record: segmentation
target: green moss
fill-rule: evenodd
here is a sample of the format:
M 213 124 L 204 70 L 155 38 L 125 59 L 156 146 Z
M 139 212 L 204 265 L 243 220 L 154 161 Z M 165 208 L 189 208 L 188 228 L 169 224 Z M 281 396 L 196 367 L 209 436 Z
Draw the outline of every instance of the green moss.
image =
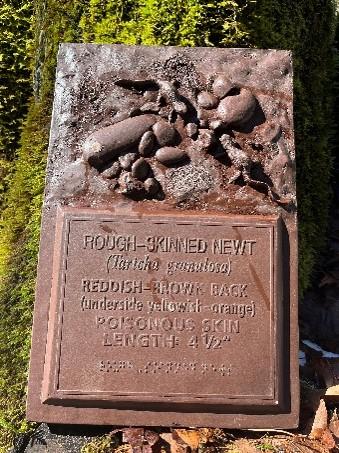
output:
M 137 44 L 152 45 L 180 45 L 184 46 L 237 45 L 245 44 L 248 36 L 245 25 L 241 20 L 246 10 L 246 2 L 229 0 L 216 2 L 196 0 L 150 0 L 90 0 L 88 6 L 85 10 L 80 22 L 84 42 Z
M 0 451 L 4 451 L 12 437 L 16 434 L 27 431 L 29 427 L 23 417 L 23 410 L 25 403 L 25 393 L 27 377 L 27 367 L 30 345 L 30 336 L 39 236 L 40 215 L 44 180 L 45 153 L 48 134 L 48 122 L 39 105 L 33 105 L 25 124 L 21 147 L 7 196 L 7 207 L 3 213 L 1 225 L 2 229 L 0 239 L 0 274 L 2 278 L 0 285 L 0 306 L 1 310 L 0 327 Z
M 0 452 L 5 452 L 16 434 L 30 429 L 24 420 L 25 392 L 32 311 L 44 174 L 56 57 L 59 42 L 94 42 L 199 46 L 248 46 L 292 49 L 294 53 L 295 83 L 295 119 L 298 165 L 298 182 L 300 253 L 300 288 L 304 290 L 309 281 L 316 257 L 324 243 L 328 210 L 331 151 L 332 117 L 333 30 L 335 22 L 334 0 L 259 0 L 255 1 L 235 0 L 206 1 L 199 0 L 37 0 L 33 17 L 31 1 L 4 0 L 0 7 L 0 97 L 0 174 L 2 178 L 0 186 L 0 204 L 5 202 L 1 220 L 0 255 Z M 23 124 L 29 90 L 30 67 L 34 70 L 34 97 L 30 104 L 28 116 Z M 18 149 L 15 165 L 10 161 Z M 20 143 L 18 139 L 21 124 L 23 128 Z
M 115 437 L 107 435 L 108 436 L 103 436 L 96 439 L 88 443 L 84 446 L 82 447 L 81 452 L 82 453 L 111 453 L 116 450 L 114 449 L 117 447 L 118 443 L 117 439 Z
M 32 15 L 32 1 L 5 0 L 0 3 L 0 158 L 13 158 L 18 144 L 23 116 L 27 110 L 27 100 L 31 90 L 31 86 L 28 47 L 31 37 L 29 33 Z

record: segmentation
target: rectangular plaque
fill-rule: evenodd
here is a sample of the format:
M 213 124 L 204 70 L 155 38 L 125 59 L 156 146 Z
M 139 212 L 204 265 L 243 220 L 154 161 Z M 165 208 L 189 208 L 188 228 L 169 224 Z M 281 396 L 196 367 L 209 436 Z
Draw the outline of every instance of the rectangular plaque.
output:
M 279 372 L 276 358 L 279 351 L 276 324 L 281 301 L 277 285 L 281 271 L 277 260 L 280 236 L 278 219 L 262 219 L 203 216 L 157 215 L 130 216 L 70 209 L 61 211 L 57 220 L 57 233 L 53 266 L 55 274 L 52 290 L 42 402 L 83 405 L 93 400 L 112 407 L 118 402 L 152 403 L 161 406 L 164 402 L 215 405 L 222 404 L 255 406 L 266 405 L 272 410 L 279 404 L 277 381 Z M 244 363 L 250 361 L 254 366 L 244 368 Z
M 246 84 L 237 68 L 237 60 L 260 67 L 267 78 L 266 59 L 287 65 L 287 52 L 237 51 L 226 49 L 157 49 L 119 46 L 67 45 L 62 47 L 59 61 L 43 219 L 31 360 L 27 413 L 29 419 L 54 423 L 235 427 L 296 427 L 298 422 L 297 303 L 296 218 L 293 175 L 293 135 L 287 135 L 291 113 L 290 78 L 271 85 L 272 94 L 262 94 L 269 83 L 253 73 Z M 200 82 L 191 77 L 181 91 L 169 82 L 178 70 L 173 62 L 177 60 L 207 77 L 208 68 L 200 65 L 199 55 L 219 64 L 212 82 Z M 235 102 L 219 92 L 226 88 L 222 71 L 231 73 L 239 86 L 232 81 L 231 95 L 247 111 L 248 120 L 226 119 L 222 105 Z M 99 107 L 92 107 L 102 92 L 108 94 L 114 113 L 108 113 L 103 97 L 102 119 L 95 118 Z M 83 93 L 86 82 L 98 93 L 88 105 Z M 200 91 L 195 105 L 189 86 L 198 84 Z M 136 53 L 142 57 L 134 69 L 130 58 Z M 144 88 L 159 92 L 157 99 L 143 92 Z M 279 129 L 272 123 L 281 108 Z M 139 107 L 126 117 L 125 112 L 139 102 Z M 145 81 L 145 67 L 150 71 L 149 80 Z M 147 98 L 146 104 L 140 106 L 140 96 Z M 93 131 L 89 121 L 91 117 L 96 125 Z M 130 89 L 123 100 L 120 93 Z M 220 102 L 215 108 L 207 103 Z

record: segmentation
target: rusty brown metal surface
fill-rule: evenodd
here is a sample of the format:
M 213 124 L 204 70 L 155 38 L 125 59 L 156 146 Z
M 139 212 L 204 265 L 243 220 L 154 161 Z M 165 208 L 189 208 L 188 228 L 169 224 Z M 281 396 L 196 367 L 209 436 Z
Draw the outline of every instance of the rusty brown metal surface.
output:
M 40 249 L 38 281 L 34 320 L 27 413 L 28 419 L 53 423 L 233 427 L 296 427 L 299 409 L 297 303 L 297 243 L 292 105 L 292 75 L 290 53 L 281 51 L 128 47 L 124 46 L 62 45 L 59 56 Z

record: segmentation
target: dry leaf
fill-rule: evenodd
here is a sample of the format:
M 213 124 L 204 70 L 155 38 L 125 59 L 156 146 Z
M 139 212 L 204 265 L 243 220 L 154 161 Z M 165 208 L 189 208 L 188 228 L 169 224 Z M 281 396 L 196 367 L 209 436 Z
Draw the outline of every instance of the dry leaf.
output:
M 200 438 L 200 442 L 201 444 L 205 444 L 209 442 L 213 442 L 215 439 L 215 434 L 217 430 L 216 429 L 208 428 L 200 428 L 199 431 Z
M 244 439 L 241 439 L 234 442 L 234 453 L 236 452 L 239 453 L 258 453 L 258 451 L 248 440 Z
M 339 421 L 337 413 L 337 411 L 335 410 L 330 421 L 329 428 L 330 430 L 337 439 L 339 439 Z
M 146 442 L 151 446 L 155 445 L 159 440 L 160 438 L 159 434 L 153 431 L 149 430 L 145 430 L 144 437 Z
M 199 431 L 195 430 L 176 429 L 172 431 L 174 433 L 181 439 L 182 439 L 185 444 L 189 446 L 192 450 L 197 450 L 199 446 L 201 440 Z
M 143 445 L 141 451 L 143 453 L 153 453 L 153 451 L 154 451 L 152 446 L 148 445 Z
M 335 446 L 335 441 L 331 432 L 328 426 L 328 415 L 326 407 L 324 400 L 321 400 L 317 411 L 314 420 L 311 432 L 309 438 L 315 440 L 319 440 L 328 450 L 332 450 Z
M 144 429 L 142 428 L 125 428 L 127 429 L 122 429 L 121 431 L 123 435 L 123 442 L 125 442 L 131 445 L 133 449 L 136 447 L 142 447 L 144 443 Z
M 160 451 L 160 445 L 158 449 L 156 445 L 160 439 L 159 435 L 155 432 L 150 430 L 146 430 L 143 428 L 125 428 L 121 429 L 117 429 L 111 432 L 111 435 L 121 432 L 122 434 L 122 441 L 130 445 L 130 453 L 155 453 Z
M 171 453 L 188 453 L 188 451 L 189 447 L 187 445 L 183 445 L 177 440 L 173 438 L 173 434 L 171 433 L 163 433 L 159 435 L 164 440 L 170 445 L 170 449 Z
M 283 446 L 284 453 L 330 453 L 330 449 L 317 440 L 312 440 L 306 437 L 300 435 L 296 435 L 291 439 L 287 439 Z
M 334 448 L 336 444 L 335 445 L 335 441 L 331 432 L 327 427 L 324 431 L 320 440 L 322 444 L 328 448 L 330 450 Z
M 321 439 L 323 433 L 327 427 L 328 425 L 328 416 L 326 406 L 324 400 L 322 399 L 317 410 L 312 427 L 311 432 L 309 437 L 312 439 Z

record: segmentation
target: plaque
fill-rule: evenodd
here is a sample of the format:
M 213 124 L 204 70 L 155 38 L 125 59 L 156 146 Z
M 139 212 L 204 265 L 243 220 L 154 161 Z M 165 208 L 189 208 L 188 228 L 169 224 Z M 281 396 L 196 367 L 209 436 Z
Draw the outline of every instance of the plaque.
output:
M 127 47 L 129 46 L 62 45 L 59 55 L 43 217 L 31 358 L 27 413 L 29 420 L 58 423 L 128 425 L 292 428 L 298 425 L 297 255 L 294 150 L 292 120 L 292 83 L 290 53 L 283 51 Z

